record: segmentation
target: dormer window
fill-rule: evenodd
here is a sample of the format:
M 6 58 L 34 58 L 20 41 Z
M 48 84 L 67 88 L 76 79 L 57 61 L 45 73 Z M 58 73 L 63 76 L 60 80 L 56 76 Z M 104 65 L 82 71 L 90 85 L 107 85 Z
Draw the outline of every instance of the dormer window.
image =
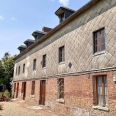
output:
M 64 21 L 65 19 L 65 14 L 63 12 L 60 16 L 59 14 L 60 22 L 60 23 Z
M 60 7 L 55 13 L 59 18 L 59 22 L 61 23 L 62 22 L 74 13 L 75 11 L 71 9 L 64 7 Z

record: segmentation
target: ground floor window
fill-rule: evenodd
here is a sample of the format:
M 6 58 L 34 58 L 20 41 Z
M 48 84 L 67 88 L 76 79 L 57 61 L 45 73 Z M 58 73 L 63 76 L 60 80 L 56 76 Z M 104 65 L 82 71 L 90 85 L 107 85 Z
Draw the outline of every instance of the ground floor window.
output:
M 63 98 L 64 98 L 64 78 L 59 78 L 58 81 L 58 99 Z
M 107 76 L 96 76 L 98 77 L 94 77 L 94 102 L 96 105 L 103 106 L 104 107 L 108 105 L 108 87 L 107 80 Z
M 35 81 L 32 81 L 31 93 L 31 95 L 34 95 L 35 93 Z

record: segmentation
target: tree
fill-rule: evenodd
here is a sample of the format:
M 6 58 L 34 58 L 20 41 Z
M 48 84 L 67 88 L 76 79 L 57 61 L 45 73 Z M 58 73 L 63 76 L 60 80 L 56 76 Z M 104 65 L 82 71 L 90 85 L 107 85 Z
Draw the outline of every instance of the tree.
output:
M 14 62 L 13 58 L 17 55 L 12 56 L 8 53 L 10 52 L 6 52 L 3 57 L 0 61 L 0 83 L 2 83 L 6 85 L 6 90 L 7 88 L 10 92 L 11 88 L 11 83 L 13 75 L 14 67 Z

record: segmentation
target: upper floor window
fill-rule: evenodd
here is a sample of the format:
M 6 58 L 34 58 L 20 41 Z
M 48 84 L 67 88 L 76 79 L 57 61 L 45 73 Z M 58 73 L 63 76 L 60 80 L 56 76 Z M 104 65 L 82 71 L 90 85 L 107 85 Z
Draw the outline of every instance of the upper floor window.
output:
M 17 66 L 16 68 L 16 76 L 17 74 Z
M 47 54 L 43 55 L 42 62 L 42 68 L 46 67 L 46 55 Z
M 103 29 L 105 28 L 101 29 L 93 33 L 93 43 L 94 49 L 94 53 L 99 52 L 105 50 L 105 29 Z
M 23 64 L 23 73 L 25 73 L 25 64 Z
M 62 62 L 66 61 L 65 60 L 65 55 L 64 46 L 63 46 L 59 48 L 59 63 Z
M 20 75 L 20 67 L 19 65 L 18 71 L 18 75 Z
M 60 16 L 59 14 L 60 22 L 60 23 L 64 21 L 65 20 L 65 16 L 63 12 Z
M 33 70 L 36 70 L 36 59 L 34 59 L 33 62 Z

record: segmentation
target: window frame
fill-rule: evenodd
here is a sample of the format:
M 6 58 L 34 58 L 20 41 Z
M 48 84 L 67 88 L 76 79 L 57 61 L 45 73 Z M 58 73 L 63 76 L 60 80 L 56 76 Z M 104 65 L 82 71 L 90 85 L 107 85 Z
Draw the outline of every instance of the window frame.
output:
M 20 75 L 20 65 L 18 68 L 18 75 Z
M 31 88 L 31 95 L 35 95 L 35 81 L 32 81 Z
M 100 53 L 100 52 L 105 51 L 106 48 L 106 46 L 105 46 L 105 39 L 106 37 L 105 37 L 105 27 L 103 27 L 93 32 L 93 54 Z M 99 34 L 100 38 L 96 37 L 98 33 L 100 33 L 100 35 Z M 102 35 L 102 31 L 103 31 L 104 35 Z M 104 45 L 104 48 L 103 48 L 103 45 Z M 102 40 L 104 38 L 104 40 Z M 98 43 L 100 43 L 98 44 Z M 104 42 L 103 41 L 104 41 Z M 99 45 L 100 44 L 100 45 Z
M 60 47 L 59 46 L 58 57 L 58 62 L 60 63 L 64 63 L 65 61 L 65 46 L 64 45 Z
M 36 71 L 36 59 L 34 59 L 33 62 L 33 71 Z
M 59 15 L 60 21 L 60 23 L 64 21 L 65 19 L 65 13 L 63 13 Z
M 58 99 L 64 99 L 64 78 L 60 78 L 57 80 L 58 88 Z
M 96 99 L 95 100 L 96 100 L 96 105 L 104 107 L 108 106 L 108 81 L 107 81 L 107 75 L 100 75 L 95 77 L 93 77 L 95 79 L 95 85 L 96 87 L 95 87 L 96 88 L 94 92 L 94 96 L 96 96 Z M 100 80 L 101 77 L 102 81 L 101 85 L 99 84 L 98 80 Z M 101 103 L 99 103 L 100 98 L 99 97 L 102 97 L 102 102 Z M 104 81 L 106 77 L 106 85 Z M 106 87 L 106 90 L 107 92 L 105 92 L 105 87 Z M 100 95 L 100 91 L 101 91 L 101 95 Z M 101 90 L 99 88 L 101 87 Z M 107 99 L 105 98 L 107 96 Z M 98 90 L 99 89 L 99 90 Z M 96 94 L 96 95 L 95 95 Z M 107 104 L 106 104 L 107 103 Z
M 25 72 L 25 64 L 23 64 L 23 75 Z
M 47 57 L 45 53 L 42 57 L 42 68 L 46 68 L 46 57 Z
M 15 75 L 17 76 L 17 66 L 16 69 Z

